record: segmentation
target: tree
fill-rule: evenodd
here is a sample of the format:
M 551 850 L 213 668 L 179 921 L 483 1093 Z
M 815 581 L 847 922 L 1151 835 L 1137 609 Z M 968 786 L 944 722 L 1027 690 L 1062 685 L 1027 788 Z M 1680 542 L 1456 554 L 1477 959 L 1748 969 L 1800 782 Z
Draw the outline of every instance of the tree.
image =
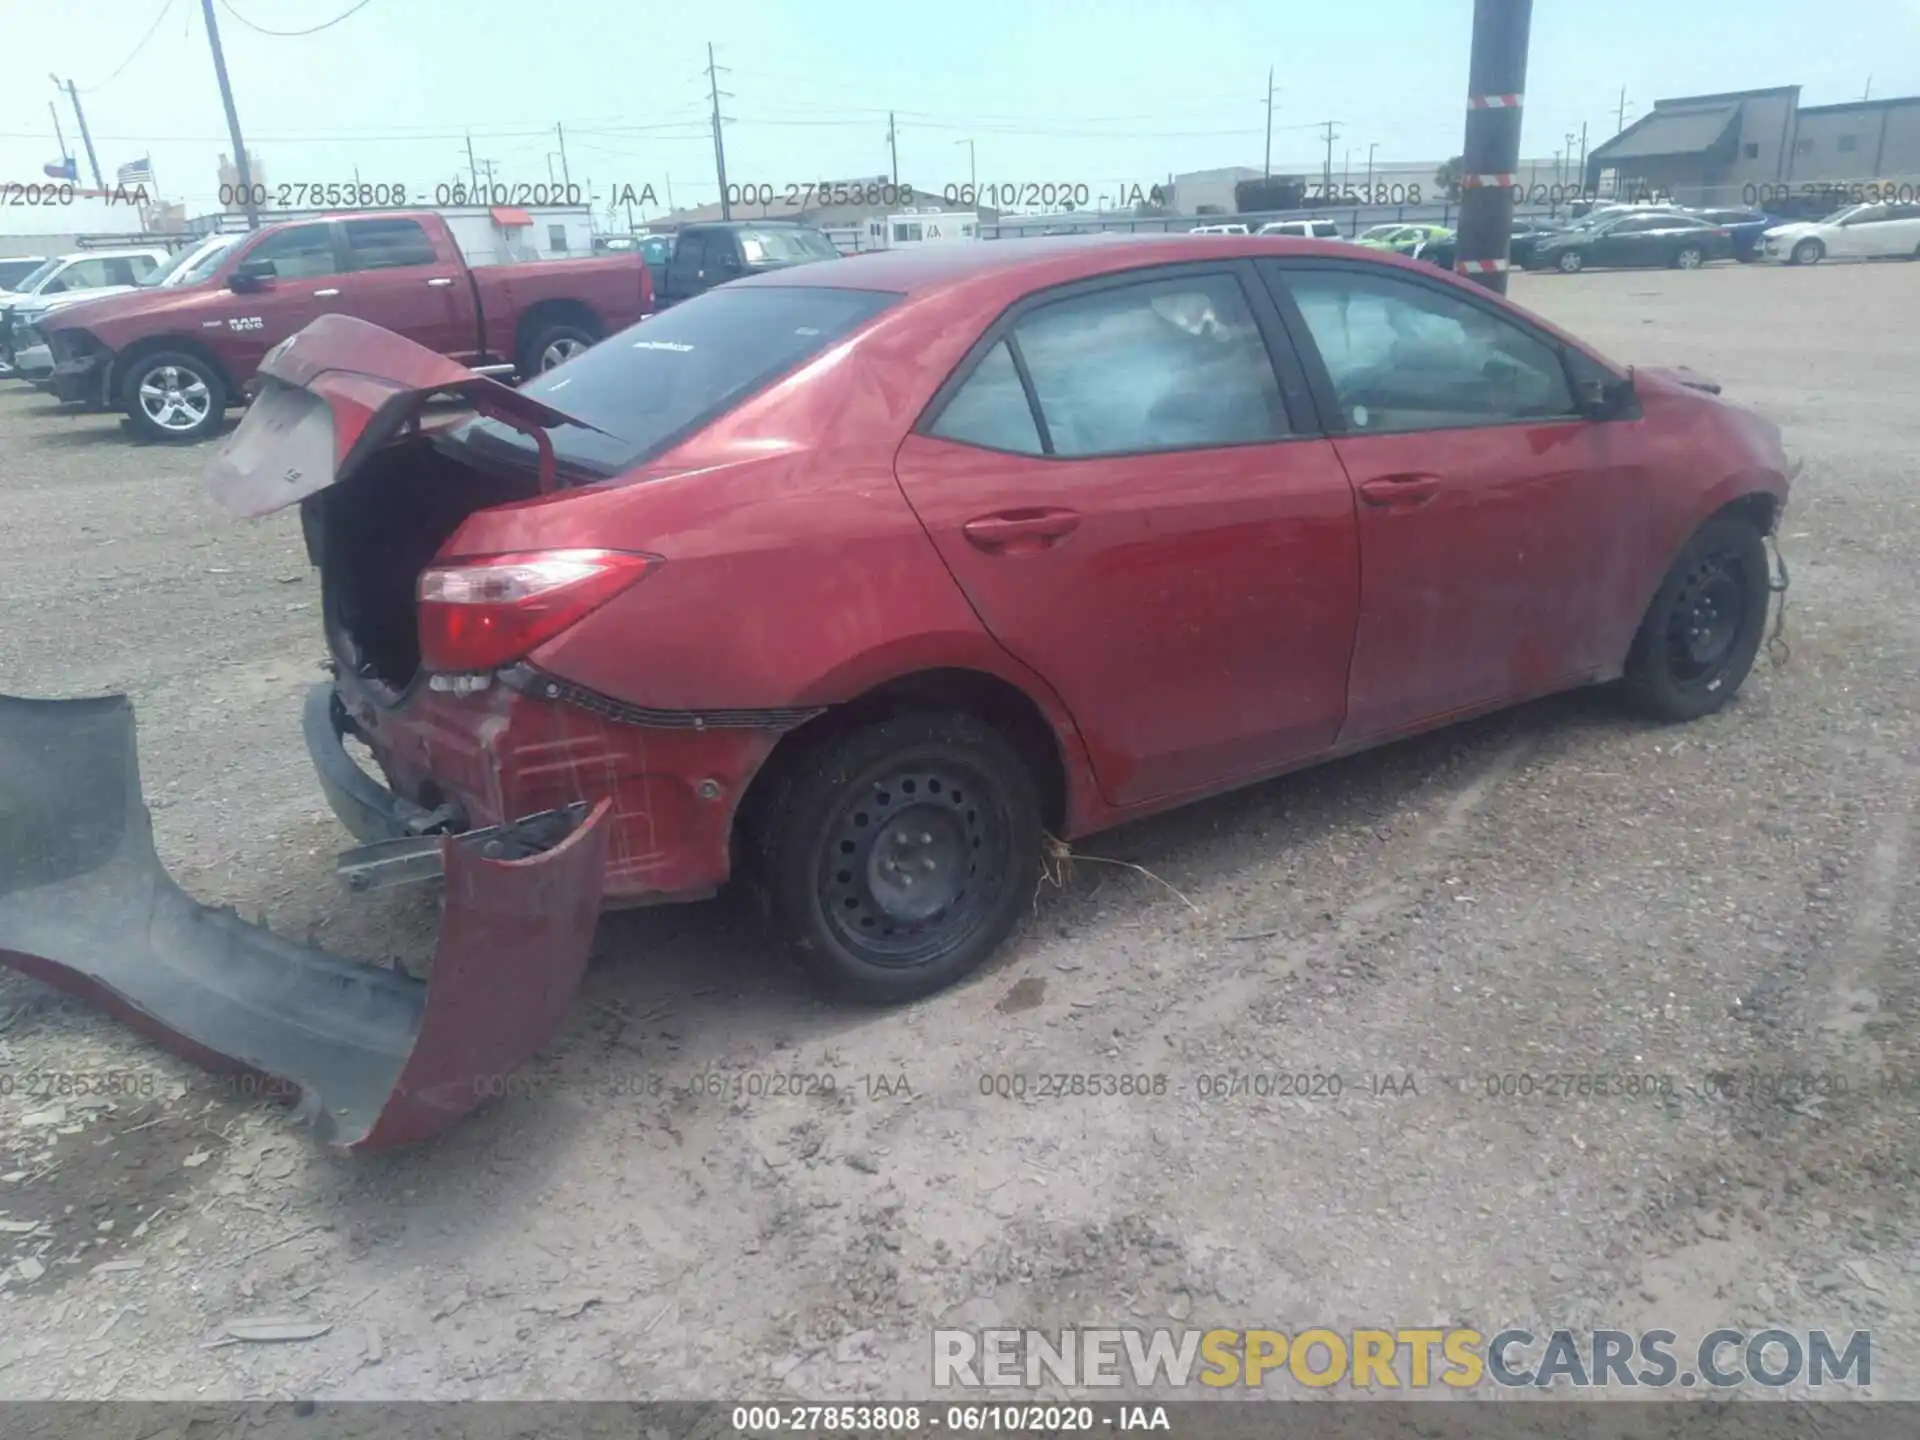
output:
M 1438 168 L 1434 176 L 1434 182 L 1450 202 L 1458 202 L 1461 196 L 1463 169 L 1463 156 L 1456 156 L 1451 158 Z
M 1293 210 L 1301 207 L 1305 197 L 1305 182 L 1302 176 L 1272 175 L 1236 182 L 1234 194 L 1237 213 L 1243 214 Z

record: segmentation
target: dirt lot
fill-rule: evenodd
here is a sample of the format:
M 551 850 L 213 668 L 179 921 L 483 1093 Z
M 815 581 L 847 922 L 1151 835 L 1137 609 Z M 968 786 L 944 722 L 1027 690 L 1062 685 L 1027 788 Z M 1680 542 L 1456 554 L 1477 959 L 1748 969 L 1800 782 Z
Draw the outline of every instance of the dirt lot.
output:
M 317 1153 L 283 1119 L 23 979 L 0 977 L 1 1394 L 16 1398 L 925 1396 L 933 1324 L 1315 1326 L 1668 1327 L 1690 1342 L 1716 1326 L 1872 1328 L 1875 1394 L 1918 1397 L 1920 918 L 1913 816 L 1920 762 L 1920 512 L 1913 463 L 1920 293 L 1911 267 L 1516 277 L 1515 296 L 1627 361 L 1693 364 L 1778 421 L 1805 466 L 1783 532 L 1793 576 L 1786 666 L 1763 664 L 1728 713 L 1678 730 L 1629 719 L 1605 694 L 1571 695 L 1102 836 L 1082 862 L 987 974 L 901 1013 L 826 1007 L 726 902 L 610 918 L 571 1023 L 514 1094 L 419 1151 L 353 1162 Z M 367 959 L 417 959 L 431 947 L 431 901 L 350 902 L 327 872 L 344 835 L 326 812 L 299 741 L 297 703 L 321 656 L 315 593 L 292 518 L 231 524 L 198 489 L 206 453 L 133 446 L 111 418 L 72 419 L 8 381 L 0 384 L 0 688 L 23 695 L 133 694 L 161 855 L 194 894 Z M 1598 1071 L 1672 1077 L 1667 1097 L 1490 1099 L 1487 1076 Z M 981 1079 L 1068 1071 L 1156 1076 L 1142 1097 L 999 1099 Z M 1213 1075 L 1338 1074 L 1339 1097 L 1203 1099 Z M 128 1094 L 61 1103 L 23 1093 L 36 1073 L 123 1072 Z M 1713 1073 L 1826 1076 L 1827 1098 L 1716 1096 Z M 228 1321 L 269 1317 L 329 1328 L 304 1341 L 215 1345 Z M 771 1074 L 833 1077 L 832 1094 L 762 1095 Z

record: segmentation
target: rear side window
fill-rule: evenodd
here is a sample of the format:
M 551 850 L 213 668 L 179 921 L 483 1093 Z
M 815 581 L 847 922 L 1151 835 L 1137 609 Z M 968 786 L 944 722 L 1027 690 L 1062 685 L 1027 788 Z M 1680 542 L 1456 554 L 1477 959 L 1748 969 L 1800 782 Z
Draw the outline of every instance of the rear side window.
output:
M 411 219 L 369 219 L 343 222 L 351 266 L 355 270 L 365 270 L 430 265 L 437 263 L 436 252 L 423 227 Z
M 1067 458 L 1211 447 L 1276 440 L 1289 433 L 1279 387 L 1266 346 L 1237 280 L 1229 274 L 1199 274 L 1106 288 L 1042 305 L 1017 319 L 1011 339 L 1027 369 L 1045 427 L 1045 453 Z M 1009 437 L 1023 434 L 1007 388 L 1012 360 L 1000 361 L 996 350 L 949 404 L 963 410 L 955 426 L 984 426 L 984 417 L 994 416 L 996 441 L 956 433 L 943 412 L 933 432 L 1010 450 Z
M 644 320 L 521 386 L 522 390 L 598 428 L 562 426 L 551 431 L 556 457 L 565 466 L 611 476 L 659 453 L 853 332 L 901 297 L 893 292 L 757 285 L 740 288 L 716 288 Z M 462 424 L 445 443 L 519 455 L 529 467 L 538 461 L 534 443 L 511 428 L 487 419 Z
M 1042 454 L 1043 446 L 1030 404 L 1005 339 L 988 352 L 943 410 L 930 431 L 936 436 L 991 449 L 1031 455 Z
M 1313 228 L 1313 235 L 1317 238 L 1338 238 L 1339 232 L 1337 224 L 1330 222 L 1316 222 Z

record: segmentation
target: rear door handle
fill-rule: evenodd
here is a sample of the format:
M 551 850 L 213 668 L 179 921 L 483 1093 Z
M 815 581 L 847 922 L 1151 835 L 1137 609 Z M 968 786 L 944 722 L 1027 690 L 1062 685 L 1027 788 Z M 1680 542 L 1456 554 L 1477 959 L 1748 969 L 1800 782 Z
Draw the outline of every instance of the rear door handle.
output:
M 339 288 L 324 288 L 313 291 L 314 297 L 326 298 L 337 297 L 340 293 Z
M 1426 473 L 1408 473 L 1376 477 L 1363 482 L 1357 487 L 1363 502 L 1377 507 L 1416 508 L 1431 499 L 1439 490 L 1441 483 L 1440 476 Z
M 430 287 L 437 288 L 443 288 L 451 286 L 453 282 L 452 278 L 448 277 L 436 277 L 427 280 L 425 283 Z
M 992 554 L 1028 553 L 1055 545 L 1073 532 L 1082 520 L 1078 512 L 1062 509 L 1030 508 L 1009 510 L 976 518 L 965 523 L 961 529 L 967 540 L 977 548 Z

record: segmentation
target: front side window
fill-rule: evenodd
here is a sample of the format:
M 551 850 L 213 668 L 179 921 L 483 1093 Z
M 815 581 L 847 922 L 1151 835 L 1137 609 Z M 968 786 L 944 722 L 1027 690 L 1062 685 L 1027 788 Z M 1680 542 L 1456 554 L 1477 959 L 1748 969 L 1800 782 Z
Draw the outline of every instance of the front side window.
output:
M 1393 276 L 1325 269 L 1278 272 L 1299 308 L 1331 381 L 1345 427 L 1354 434 L 1387 433 L 1567 417 L 1574 413 L 1573 397 L 1558 351 L 1510 321 L 1437 289 Z
M 1889 207 L 1882 205 L 1863 206 L 1840 222 L 1850 227 L 1878 223 L 1890 218 Z
M 1054 455 L 1074 457 L 1262 442 L 1283 438 L 1289 430 L 1272 362 L 1239 283 L 1231 275 L 1206 274 L 1113 287 L 1043 305 L 1019 318 L 1013 335 L 1029 373 Z
M 332 275 L 338 271 L 329 226 L 320 224 L 298 226 L 268 236 L 244 256 L 243 263 L 249 265 L 264 262 L 272 266 L 271 273 L 277 279 L 300 279 Z
M 414 221 L 405 219 L 369 219 L 343 222 L 351 267 L 355 270 L 366 270 L 431 265 L 437 262 L 436 252 L 423 227 Z

